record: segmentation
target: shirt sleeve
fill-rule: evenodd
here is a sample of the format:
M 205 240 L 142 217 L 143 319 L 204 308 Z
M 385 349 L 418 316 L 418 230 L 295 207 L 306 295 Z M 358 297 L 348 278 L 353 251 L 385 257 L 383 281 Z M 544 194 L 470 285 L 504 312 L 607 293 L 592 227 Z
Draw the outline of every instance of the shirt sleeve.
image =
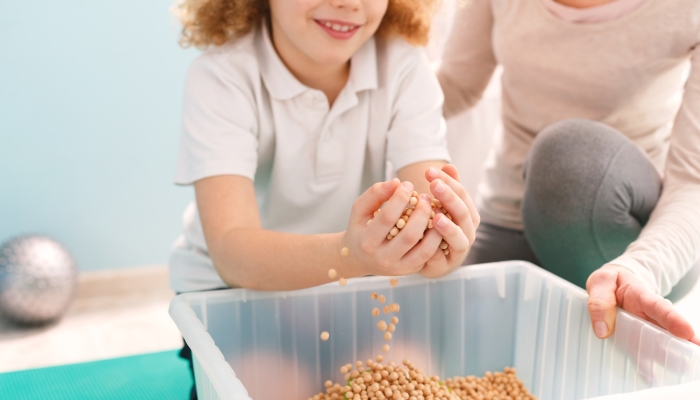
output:
M 244 80 L 238 76 L 233 68 L 225 68 L 217 63 L 212 55 L 205 53 L 194 61 L 188 72 L 186 80 L 182 116 L 182 131 L 176 169 L 175 184 L 187 185 L 204 178 L 219 175 L 238 175 L 254 179 L 257 166 L 257 155 L 258 139 L 253 96 L 244 90 Z
M 451 35 L 446 45 L 442 62 L 438 71 L 438 78 L 445 96 L 444 115 L 449 118 L 467 110 L 475 105 L 481 98 L 490 81 L 497 64 L 492 48 L 492 31 L 494 22 L 491 4 L 491 0 L 472 0 L 464 4 L 458 5 Z
M 624 254 L 610 263 L 626 267 L 634 272 L 654 291 L 663 296 L 667 295 L 671 290 L 700 258 L 700 43 L 693 49 L 691 59 L 691 73 L 686 85 L 682 104 L 675 119 L 665 171 L 665 179 L 661 197 L 640 237 L 627 248 Z
M 442 113 L 443 96 L 438 82 L 424 52 L 420 49 L 411 47 L 405 60 L 403 71 L 395 71 L 400 76 L 397 81 L 397 89 L 391 112 L 392 116 L 387 137 L 387 160 L 391 162 L 396 171 L 411 164 L 424 161 L 437 160 L 450 161 L 446 140 L 446 126 Z M 411 46 L 404 43 L 406 47 Z

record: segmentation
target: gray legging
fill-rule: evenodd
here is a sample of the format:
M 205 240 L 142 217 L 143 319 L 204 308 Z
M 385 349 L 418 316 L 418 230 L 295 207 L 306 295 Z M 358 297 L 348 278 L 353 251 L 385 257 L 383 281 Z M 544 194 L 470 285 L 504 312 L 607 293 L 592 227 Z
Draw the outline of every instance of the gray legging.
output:
M 563 278 L 582 287 L 592 272 L 623 253 L 628 245 L 637 238 L 655 206 L 661 193 L 662 180 L 650 161 L 637 146 L 622 134 L 609 126 L 589 120 L 576 119 L 559 122 L 548 127 L 538 134 L 531 147 L 524 167 L 525 191 L 522 207 L 524 232 L 482 223 L 477 232 L 477 238 L 467 260 L 467 264 L 519 259 L 533 262 Z

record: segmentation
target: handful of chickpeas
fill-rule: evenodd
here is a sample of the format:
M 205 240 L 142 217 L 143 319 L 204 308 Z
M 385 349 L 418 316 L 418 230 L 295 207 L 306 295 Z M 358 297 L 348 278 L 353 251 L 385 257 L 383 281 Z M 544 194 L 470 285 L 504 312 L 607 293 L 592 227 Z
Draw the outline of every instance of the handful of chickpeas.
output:
M 390 240 L 397 236 L 401 230 L 405 227 L 418 202 L 419 192 L 414 191 L 407 206 L 404 210 L 401 217 L 397 221 L 395 225 L 387 235 L 387 240 Z M 435 217 L 436 211 L 443 213 L 449 220 L 453 220 L 451 216 L 442 206 L 440 201 L 436 199 L 431 199 L 431 205 L 432 209 L 430 218 L 425 229 L 433 229 L 433 218 Z M 440 245 L 440 249 L 442 250 L 444 255 L 448 255 L 449 253 L 447 242 L 443 240 Z M 368 226 L 373 220 L 379 214 L 380 210 L 375 210 L 373 218 L 367 221 Z
M 449 378 L 442 382 L 438 376 L 429 377 L 407 360 L 397 366 L 393 361 L 382 365 L 383 358 L 380 354 L 375 360 L 370 359 L 364 364 L 359 360 L 354 365 L 348 364 L 341 367 L 340 372 L 344 374 L 345 384 L 334 384 L 330 381 L 325 382 L 326 392 L 314 395 L 308 400 L 382 400 L 386 399 L 429 400 L 481 400 L 485 399 L 502 400 L 537 400 L 527 390 L 517 377 L 515 369 L 506 367 L 503 372 L 487 373 L 481 378 L 473 376 Z

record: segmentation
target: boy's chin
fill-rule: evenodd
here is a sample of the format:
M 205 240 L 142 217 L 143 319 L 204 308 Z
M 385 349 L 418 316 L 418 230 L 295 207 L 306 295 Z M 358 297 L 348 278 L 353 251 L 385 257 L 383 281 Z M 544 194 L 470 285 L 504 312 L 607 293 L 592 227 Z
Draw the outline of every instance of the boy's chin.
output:
M 318 64 L 323 65 L 331 66 L 344 65 L 348 63 L 352 57 L 352 53 L 340 52 L 334 51 L 330 51 L 325 53 L 321 52 L 316 54 L 315 60 Z

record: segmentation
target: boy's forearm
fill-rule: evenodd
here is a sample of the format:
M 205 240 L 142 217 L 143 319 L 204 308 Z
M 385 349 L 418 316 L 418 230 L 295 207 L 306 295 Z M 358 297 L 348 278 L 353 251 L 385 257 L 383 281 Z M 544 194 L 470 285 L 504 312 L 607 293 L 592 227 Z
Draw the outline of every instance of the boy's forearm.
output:
M 217 271 L 226 284 L 233 287 L 243 287 L 251 289 L 280 291 L 301 289 L 328 283 L 341 277 L 348 278 L 362 276 L 361 272 L 340 254 L 342 233 L 309 235 L 281 233 L 257 228 L 238 228 L 228 232 L 209 250 Z M 334 268 L 338 274 L 334 280 L 328 277 L 328 270 Z
M 441 160 L 434 160 L 432 161 L 424 161 L 408 165 L 396 172 L 398 177 L 401 181 L 409 181 L 414 184 L 415 190 L 420 193 L 431 194 L 430 187 L 430 183 L 425 177 L 425 172 L 428 168 L 433 167 L 439 170 L 447 163 Z

